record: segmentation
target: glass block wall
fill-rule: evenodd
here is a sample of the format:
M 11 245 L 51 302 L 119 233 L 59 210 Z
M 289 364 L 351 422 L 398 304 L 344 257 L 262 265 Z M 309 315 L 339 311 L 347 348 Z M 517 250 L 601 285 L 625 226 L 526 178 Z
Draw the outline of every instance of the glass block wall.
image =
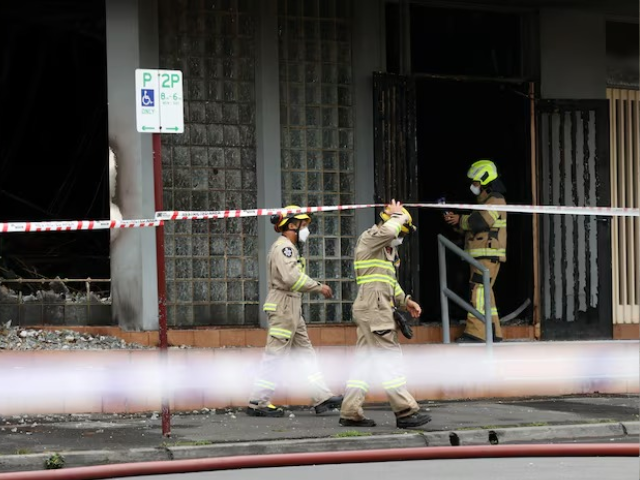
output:
M 183 70 L 184 77 L 185 117 L 185 133 L 180 135 L 162 135 L 164 209 L 191 210 L 252 209 L 257 207 L 255 111 L 255 65 L 257 6 L 256 0 L 159 0 L 160 47 L 160 68 Z M 165 246 L 169 326 L 258 324 L 258 264 L 257 219 L 247 219 L 167 222 L 165 226 Z
M 282 171 L 282 191 L 284 203 L 304 206 L 350 204 L 354 203 L 354 132 L 350 13 L 352 3 L 348 0 L 278 0 L 279 41 Z M 305 248 L 309 275 L 330 285 L 334 292 L 334 300 L 327 301 L 319 296 L 306 296 L 304 308 L 305 318 L 311 322 L 338 322 L 351 320 L 351 304 L 356 292 L 352 261 L 356 239 L 354 212 L 317 214 L 311 226 L 312 235 Z

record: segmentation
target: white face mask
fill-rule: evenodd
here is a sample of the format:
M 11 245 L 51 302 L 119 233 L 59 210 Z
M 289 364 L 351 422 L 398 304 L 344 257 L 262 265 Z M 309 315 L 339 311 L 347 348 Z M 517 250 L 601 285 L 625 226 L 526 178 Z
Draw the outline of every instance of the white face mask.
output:
M 481 188 L 477 186 L 472 184 L 470 187 L 471 192 L 475 195 L 477 196 L 480 195 L 481 191 Z
M 398 237 L 398 238 L 393 239 L 390 244 L 391 247 L 396 247 L 400 246 L 403 242 L 403 238 L 402 237 Z
M 298 231 L 298 240 L 302 243 L 306 242 L 306 241 L 310 235 L 310 232 L 307 226 Z

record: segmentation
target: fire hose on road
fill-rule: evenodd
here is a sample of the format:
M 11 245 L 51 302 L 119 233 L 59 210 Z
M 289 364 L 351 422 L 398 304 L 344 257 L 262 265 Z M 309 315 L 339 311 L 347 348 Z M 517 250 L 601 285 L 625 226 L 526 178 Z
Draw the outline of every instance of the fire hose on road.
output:
M 8 473 L 0 474 L 0 480 L 51 480 L 55 479 L 76 480 L 88 480 L 149 475 L 172 474 L 254 468 L 359 463 L 374 463 L 396 461 L 458 459 L 490 458 L 541 457 L 638 457 L 640 453 L 640 444 L 535 444 L 529 445 L 473 446 L 447 447 L 434 447 L 336 452 L 322 452 L 291 454 L 260 455 L 184 460 L 118 464 L 52 470 Z

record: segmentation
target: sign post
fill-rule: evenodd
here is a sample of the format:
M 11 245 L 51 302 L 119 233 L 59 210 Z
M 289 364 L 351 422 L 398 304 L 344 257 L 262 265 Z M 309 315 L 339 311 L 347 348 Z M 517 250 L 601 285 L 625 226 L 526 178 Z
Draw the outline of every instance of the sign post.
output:
M 154 197 L 156 211 L 163 211 L 162 159 L 161 152 L 161 133 L 184 133 L 184 116 L 182 72 L 174 70 L 136 69 L 135 75 L 136 107 L 137 131 L 143 133 L 153 133 Z M 160 224 L 156 229 L 157 284 L 158 300 L 159 340 L 162 366 L 166 369 L 168 363 L 168 341 L 166 303 L 166 280 L 164 246 L 164 229 Z M 162 393 L 162 434 L 167 437 L 171 435 L 170 416 L 170 404 L 167 392 Z

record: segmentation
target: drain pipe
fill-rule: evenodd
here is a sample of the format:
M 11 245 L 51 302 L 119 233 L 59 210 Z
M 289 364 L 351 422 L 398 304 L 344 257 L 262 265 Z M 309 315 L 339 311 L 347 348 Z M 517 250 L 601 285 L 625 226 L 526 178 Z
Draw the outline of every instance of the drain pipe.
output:
M 371 463 L 414 460 L 528 457 L 584 457 L 601 456 L 636 457 L 640 455 L 640 444 L 534 444 L 532 445 L 517 445 L 438 447 L 332 452 L 321 452 L 290 454 L 258 455 L 135 463 L 119 464 L 24 472 L 0 473 L 0 480 L 50 480 L 54 479 L 77 480 L 89 480 L 150 475 L 171 474 L 236 469 L 352 463 Z

